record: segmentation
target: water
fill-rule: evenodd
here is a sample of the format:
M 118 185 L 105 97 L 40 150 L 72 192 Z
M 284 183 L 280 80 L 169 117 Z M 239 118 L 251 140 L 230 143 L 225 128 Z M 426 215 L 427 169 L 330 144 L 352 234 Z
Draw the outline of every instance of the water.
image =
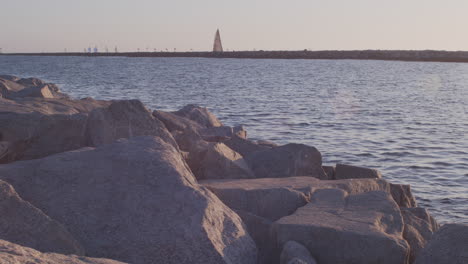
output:
M 391 182 L 411 184 L 420 205 L 429 209 L 440 223 L 451 222 L 468 223 L 468 64 L 337 60 L 275 60 L 176 58 L 38 57 L 18 57 L 0 56 L 0 73 L 28 77 L 36 77 L 58 84 L 62 90 L 77 98 L 90 96 L 101 99 L 118 99 L 139 98 L 151 109 L 174 110 L 191 103 L 207 106 L 227 125 L 245 124 L 251 139 L 268 139 L 278 143 L 297 142 L 315 146 L 322 152 L 325 164 L 343 163 L 378 168 Z

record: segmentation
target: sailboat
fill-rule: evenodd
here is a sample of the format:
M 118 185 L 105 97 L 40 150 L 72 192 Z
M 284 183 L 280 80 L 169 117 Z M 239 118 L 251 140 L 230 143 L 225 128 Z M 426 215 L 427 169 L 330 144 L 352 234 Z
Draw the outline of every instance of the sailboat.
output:
M 217 29 L 215 36 L 215 38 L 213 48 L 213 52 L 223 52 L 223 48 L 222 46 L 221 39 L 219 31 L 219 29 Z

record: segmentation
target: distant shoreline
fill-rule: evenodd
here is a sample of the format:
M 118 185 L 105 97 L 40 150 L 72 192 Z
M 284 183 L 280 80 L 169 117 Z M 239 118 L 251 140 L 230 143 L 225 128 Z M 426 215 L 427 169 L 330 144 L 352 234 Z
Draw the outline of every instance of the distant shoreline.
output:
M 214 58 L 228 58 L 251 59 L 326 59 L 339 60 L 343 59 L 362 60 L 379 60 L 402 61 L 439 62 L 455 62 L 468 63 L 468 51 L 446 51 L 424 50 L 364 50 L 342 51 L 332 50 L 326 51 L 310 51 L 306 50 L 298 51 L 260 51 L 236 51 L 214 52 L 118 52 L 120 53 L 110 52 L 87 53 L 79 52 L 69 52 L 25 53 L 4 53 L 0 54 L 6 56 L 79 56 L 96 57 L 100 56 L 119 57 L 191 57 Z

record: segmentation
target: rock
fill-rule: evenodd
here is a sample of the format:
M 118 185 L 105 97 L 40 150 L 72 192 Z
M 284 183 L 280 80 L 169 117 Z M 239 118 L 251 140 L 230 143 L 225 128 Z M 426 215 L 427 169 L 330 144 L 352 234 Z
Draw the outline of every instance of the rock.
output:
M 219 127 L 224 125 L 206 108 L 191 104 L 186 106 L 179 110 L 173 113 L 191 120 L 199 124 L 203 127 Z
M 400 207 L 404 207 L 409 208 L 418 206 L 417 205 L 416 200 L 413 196 L 411 192 L 411 188 L 410 185 L 394 184 L 390 184 L 390 190 L 392 195 L 395 200 L 400 206 Z
M 50 98 L 68 98 L 68 95 L 61 93 L 56 85 L 48 83 L 36 78 L 32 78 L 20 79 L 16 77 L 12 76 L 5 76 L 0 78 L 0 93 L 3 97 L 15 100 L 19 98 L 29 97 Z
M 45 82 L 37 78 L 30 77 L 32 78 L 23 78 L 19 79 L 16 81 L 17 83 L 22 85 L 26 87 L 34 87 L 43 85 L 47 84 Z
M 403 223 L 399 208 L 388 193 L 381 191 L 376 191 L 350 195 L 341 189 L 323 189 L 315 192 L 312 197 L 312 201 L 305 206 L 298 209 L 294 214 L 282 218 L 273 224 L 279 245 L 285 245 L 288 241 L 293 240 L 305 246 L 316 259 L 318 263 L 332 263 L 341 264 L 352 263 L 369 264 L 373 263 L 388 264 L 407 264 L 409 253 L 409 247 L 407 243 L 402 237 Z
M 311 256 L 309 251 L 302 245 L 301 244 L 294 241 L 290 241 L 286 242 L 281 253 L 280 260 L 280 264 L 281 264 L 303 263 L 308 264 L 317 264 L 316 260 Z
M 197 154 L 201 156 L 200 164 L 194 165 L 190 168 L 196 167 L 195 175 L 199 180 L 204 179 L 231 179 L 254 178 L 254 175 L 241 155 L 232 150 L 222 143 L 212 143 L 207 145 L 207 147 L 203 154 Z
M 230 148 L 242 155 L 244 157 L 245 157 L 255 152 L 265 150 L 271 149 L 271 147 L 257 144 L 254 142 L 243 138 L 237 137 L 233 137 L 223 142 L 225 144 Z
M 438 231 L 434 233 L 430 241 L 427 243 L 425 248 L 420 251 L 416 258 L 415 264 L 438 264 L 442 263 L 459 264 L 466 264 L 468 260 L 468 225 L 464 224 L 444 224 Z
M 19 80 L 21 78 L 11 75 L 0 75 L 0 79 L 8 80 L 11 81 L 15 82 Z
M 228 126 L 221 126 L 219 127 L 212 127 L 200 129 L 199 132 L 203 139 L 210 142 L 223 142 L 232 138 L 235 137 L 246 139 L 247 133 L 244 129 L 243 126 L 232 127 Z
M 71 255 L 65 255 L 54 253 L 42 253 L 34 249 L 15 244 L 4 240 L 0 240 L 0 264 L 30 264 L 34 263 L 55 264 L 61 264 L 65 263 L 70 264 L 124 264 L 123 262 L 107 259 L 102 259 L 85 257 L 81 256 Z
M 199 124 L 189 119 L 175 114 L 162 111 L 155 110 L 154 112 L 153 110 L 153 116 L 160 120 L 162 122 L 163 122 L 166 127 L 170 132 L 177 131 L 185 132 L 187 130 L 191 130 L 196 132 L 202 129 L 204 127 Z
M 382 179 L 360 179 L 338 180 L 321 180 L 311 177 L 291 177 L 287 178 L 269 178 L 247 179 L 211 180 L 203 180 L 199 182 L 208 188 L 214 193 L 229 207 L 236 210 L 240 210 L 275 221 L 282 217 L 289 215 L 310 201 L 311 196 L 316 190 L 334 188 L 341 189 L 351 194 L 356 194 L 373 191 L 384 191 L 390 194 L 390 183 Z
M 258 145 L 267 147 L 271 148 L 279 146 L 279 145 L 271 141 L 265 140 L 257 140 L 257 142 L 256 142 Z
M 2 141 L 3 151 L 0 151 L 0 163 L 6 163 L 23 159 L 32 159 L 44 157 L 53 154 L 80 148 L 86 145 L 86 137 L 85 133 L 87 124 L 87 114 L 93 109 L 108 106 L 110 102 L 98 101 L 91 99 L 76 100 L 62 99 L 22 98 L 15 100 L 0 99 L 0 141 Z
M 158 137 L 135 137 L 130 139 L 120 139 L 114 143 L 94 148 L 86 148 L 58 154 L 41 159 L 22 161 L 0 166 L 0 177 L 14 186 L 19 194 L 54 219 L 64 224 L 70 232 L 83 246 L 88 256 L 109 258 L 134 263 L 256 263 L 256 246 L 246 231 L 238 215 L 228 208 L 213 194 L 205 188 L 197 184 L 177 149 Z
M 414 262 L 415 258 L 418 254 L 425 246 L 427 242 L 431 239 L 433 233 L 439 229 L 439 226 L 434 218 L 430 216 L 426 209 L 422 208 L 401 208 L 401 211 L 405 225 L 404 226 L 403 236 L 409 244 L 411 249 L 410 256 L 410 263 Z
M 15 92 L 19 91 L 24 88 L 24 86 L 17 83 L 11 78 L 4 78 L 0 77 L 0 94 L 5 98 L 9 97 L 10 94 Z
M 107 108 L 97 108 L 90 113 L 87 124 L 87 133 L 88 145 L 93 146 L 98 146 L 104 144 L 108 144 L 120 138 L 129 138 L 137 136 L 157 136 L 177 148 L 176 142 L 163 123 L 154 117 L 139 100 L 124 100 L 112 102 Z
M 343 179 L 364 178 L 382 178 L 381 173 L 377 170 L 368 168 L 353 166 L 341 164 L 337 164 L 335 170 L 335 179 Z
M 43 85 L 43 86 L 32 87 L 28 87 L 21 90 L 13 94 L 10 94 L 10 97 L 30 97 L 49 98 L 54 98 L 53 94 L 52 93 L 47 85 Z
M 330 180 L 334 180 L 335 178 L 335 167 L 333 166 L 322 166 L 323 169 L 326 175 L 326 179 Z
M 271 226 L 273 222 L 267 219 L 250 213 L 245 211 L 239 210 L 234 210 L 241 218 L 247 227 L 248 232 L 255 242 L 257 246 L 258 250 L 258 254 L 257 263 L 259 264 L 266 263 L 264 264 L 276 263 L 279 258 L 279 250 L 275 242 L 274 236 L 271 231 Z
M 316 148 L 301 144 L 289 144 L 282 146 L 260 151 L 254 152 L 244 157 L 257 178 L 273 178 L 299 176 L 309 176 L 321 179 L 326 178 L 326 174 L 322 168 L 322 160 L 321 153 Z
M 31 204 L 23 200 L 16 192 L 12 186 L 5 182 L 0 180 L 0 239 L 6 240 L 18 244 L 45 252 L 53 252 L 65 254 L 70 254 L 83 255 L 84 251 L 82 247 L 64 227 L 59 223 L 53 220 Z
M 0 114 L 0 124 L 5 125 L 0 128 L 0 132 L 3 136 L 3 139 L 8 141 L 8 150 L 0 160 L 0 163 L 6 163 L 18 160 L 34 159 L 44 157 L 53 154 L 79 148 L 85 146 L 86 141 L 85 136 L 85 131 L 88 117 L 84 114 L 66 115 L 43 115 L 35 113 L 29 114 L 5 113 L 7 114 Z

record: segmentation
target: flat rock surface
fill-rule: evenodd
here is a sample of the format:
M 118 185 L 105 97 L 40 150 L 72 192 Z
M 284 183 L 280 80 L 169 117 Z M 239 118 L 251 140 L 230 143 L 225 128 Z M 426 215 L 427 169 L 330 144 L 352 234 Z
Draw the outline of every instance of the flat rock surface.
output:
M 256 246 L 246 231 L 238 215 L 228 208 L 214 195 L 203 187 L 198 185 L 179 152 L 171 145 L 156 137 L 136 137 L 131 139 L 121 139 L 114 143 L 95 148 L 86 148 L 58 154 L 41 159 L 17 162 L 0 166 L 0 178 L 13 185 L 19 194 L 52 218 L 65 225 L 70 232 L 84 247 L 88 256 L 109 258 L 134 263 L 256 263 Z
M 405 264 L 409 254 L 409 247 L 406 241 L 402 238 L 403 222 L 398 206 L 387 192 L 375 191 L 351 195 L 340 189 L 323 189 L 313 193 L 312 201 L 305 206 L 298 209 L 294 214 L 282 218 L 273 224 L 279 246 L 291 240 L 294 240 L 305 246 L 318 263 L 331 264 L 347 264 L 351 263 L 370 264 Z
M 199 181 L 200 183 L 207 187 L 212 191 L 227 205 L 232 208 L 245 211 L 264 217 L 273 221 L 292 213 L 298 208 L 305 205 L 310 199 L 310 197 L 315 190 L 334 188 L 341 189 L 351 194 L 363 193 L 364 192 L 381 190 L 390 193 L 393 185 L 382 179 L 359 179 L 337 180 L 324 181 L 312 177 L 302 176 L 300 177 L 274 178 L 244 179 L 210 180 Z M 406 196 L 412 197 L 410 191 Z M 395 201 L 398 202 L 394 197 Z

